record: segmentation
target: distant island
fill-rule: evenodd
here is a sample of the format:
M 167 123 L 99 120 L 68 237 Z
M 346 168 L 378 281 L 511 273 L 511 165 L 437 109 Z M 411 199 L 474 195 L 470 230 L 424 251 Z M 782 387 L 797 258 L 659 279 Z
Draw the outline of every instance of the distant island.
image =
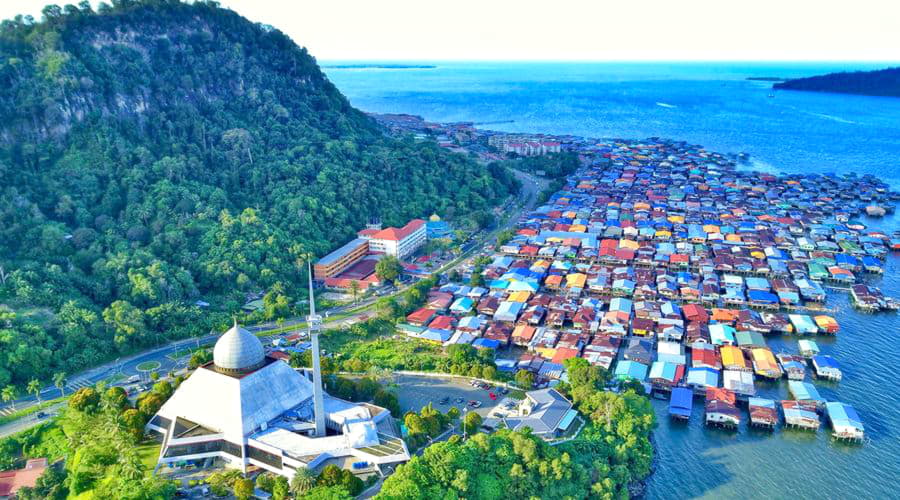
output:
M 747 77 L 746 80 L 755 81 L 762 81 L 781 82 L 786 80 L 786 78 L 780 77 Z
M 421 65 L 399 64 L 339 64 L 337 65 L 322 65 L 321 68 L 338 69 L 434 69 L 438 66 L 432 65 Z
M 840 93 L 877 96 L 900 97 L 900 66 L 881 70 L 869 71 L 841 72 L 804 78 L 791 79 L 773 84 L 773 89 Z

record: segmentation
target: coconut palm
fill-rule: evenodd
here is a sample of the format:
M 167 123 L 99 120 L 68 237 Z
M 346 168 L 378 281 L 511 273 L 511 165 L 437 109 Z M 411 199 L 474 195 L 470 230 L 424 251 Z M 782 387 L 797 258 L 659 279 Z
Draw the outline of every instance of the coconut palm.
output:
M 40 382 L 36 379 L 32 379 L 27 385 L 26 391 L 30 394 L 34 394 L 39 404 L 41 402 L 40 395 L 41 390 L 41 386 Z
M 296 471 L 290 483 L 290 491 L 295 497 L 299 498 L 315 486 L 316 477 L 307 467 L 299 467 Z
M 66 374 L 63 372 L 59 372 L 54 374 L 53 379 L 54 386 L 60 390 L 61 397 L 64 396 L 64 390 L 66 382 Z
M 15 410 L 15 401 L 17 394 L 17 389 L 13 386 L 9 385 L 4 387 L 0 393 L 0 397 L 5 403 L 12 402 L 11 405 L 12 409 Z

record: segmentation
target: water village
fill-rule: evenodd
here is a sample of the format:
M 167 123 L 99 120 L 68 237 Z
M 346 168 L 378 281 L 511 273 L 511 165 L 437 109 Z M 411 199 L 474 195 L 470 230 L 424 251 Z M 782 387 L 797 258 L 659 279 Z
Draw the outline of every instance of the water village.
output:
M 891 210 L 898 195 L 872 176 L 776 175 L 739 169 L 739 159 L 680 142 L 651 139 L 644 141 L 599 141 L 573 137 L 502 136 L 464 126 L 472 151 L 489 159 L 513 149 L 518 155 L 544 154 L 547 144 L 578 154 L 582 166 L 542 205 L 515 222 L 514 235 L 462 277 L 470 284 L 446 282 L 430 292 L 427 306 L 410 314 L 400 329 L 407 335 L 442 344 L 468 343 L 479 349 L 496 349 L 498 369 L 532 371 L 540 384 L 552 384 L 565 377 L 564 360 L 579 356 L 610 371 L 618 381 L 636 381 L 655 397 L 668 398 L 670 418 L 687 421 L 695 405 L 704 404 L 706 425 L 736 429 L 741 423 L 772 430 L 783 420 L 783 426 L 816 431 L 825 418 L 835 438 L 863 441 L 864 424 L 850 403 L 824 401 L 812 380 L 834 383 L 843 378 L 839 361 L 820 352 L 814 337 L 839 335 L 840 327 L 825 304 L 826 294 L 847 292 L 854 306 L 869 312 L 897 310 L 898 303 L 864 282 L 867 275 L 883 273 L 886 254 L 900 248 L 900 241 L 854 220 L 861 214 L 880 215 Z M 792 399 L 778 401 L 757 396 L 757 385 L 779 383 L 783 378 Z M 768 336 L 797 336 L 796 352 L 773 352 L 767 345 Z M 461 148 L 457 124 L 437 127 L 453 148 Z M 477 147 L 479 133 L 500 150 Z M 471 274 L 480 274 L 479 286 L 472 285 Z

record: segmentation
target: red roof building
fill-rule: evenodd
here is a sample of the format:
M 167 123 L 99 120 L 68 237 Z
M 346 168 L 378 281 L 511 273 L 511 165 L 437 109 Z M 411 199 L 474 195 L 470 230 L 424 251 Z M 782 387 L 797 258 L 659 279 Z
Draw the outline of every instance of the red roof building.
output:
M 450 316 L 439 315 L 439 316 L 434 317 L 428 325 L 429 328 L 447 330 L 453 329 L 454 325 L 454 318 Z
M 0 472 L 0 497 L 5 498 L 13 497 L 22 487 L 34 487 L 38 478 L 42 475 L 48 466 L 47 458 L 28 459 L 24 468 L 16 470 Z
M 426 242 L 426 225 L 424 220 L 414 219 L 401 228 L 391 227 L 378 230 L 374 229 L 365 229 L 357 233 L 359 237 L 368 240 L 371 251 L 395 256 L 402 259 L 411 254 Z
M 412 313 L 407 316 L 406 319 L 408 323 L 418 326 L 424 326 L 429 323 L 434 316 L 436 312 L 435 310 L 425 307 L 423 307 Z

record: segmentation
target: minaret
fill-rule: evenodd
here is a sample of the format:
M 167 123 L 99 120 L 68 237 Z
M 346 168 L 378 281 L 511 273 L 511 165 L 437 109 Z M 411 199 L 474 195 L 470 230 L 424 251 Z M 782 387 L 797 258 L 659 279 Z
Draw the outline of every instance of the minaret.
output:
M 314 296 L 313 292 L 312 271 L 311 263 L 308 263 L 309 271 L 309 295 L 310 313 L 307 320 L 311 342 L 312 354 L 314 412 L 315 416 L 315 437 L 321 437 L 326 435 L 325 424 L 324 398 L 321 373 L 319 341 L 319 333 L 321 328 L 322 320 L 321 316 L 316 314 Z

